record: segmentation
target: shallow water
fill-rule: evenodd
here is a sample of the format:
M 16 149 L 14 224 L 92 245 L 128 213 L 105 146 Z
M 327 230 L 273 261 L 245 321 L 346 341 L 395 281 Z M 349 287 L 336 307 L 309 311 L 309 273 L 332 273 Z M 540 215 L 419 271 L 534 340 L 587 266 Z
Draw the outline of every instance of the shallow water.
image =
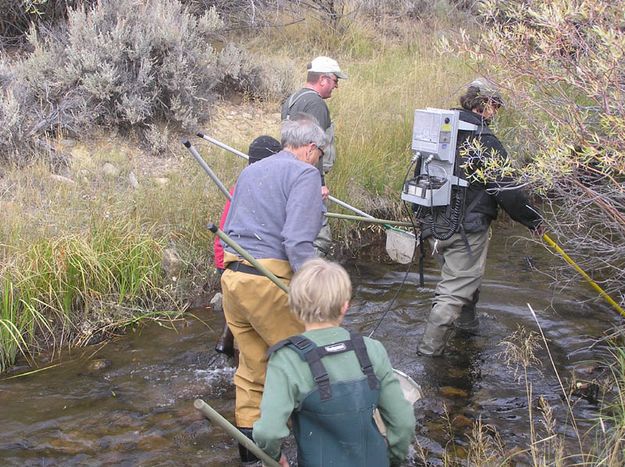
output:
M 213 346 L 222 326 L 222 316 L 209 310 L 197 310 L 171 328 L 152 324 L 99 346 L 80 349 L 63 355 L 58 366 L 29 376 L 0 380 L 0 465 L 237 465 L 238 454 L 235 443 L 220 429 L 209 424 L 193 408 L 193 399 L 200 397 L 230 419 L 233 409 L 232 362 L 214 353 Z M 571 287 L 554 291 L 546 277 L 530 269 L 530 262 L 541 268 L 558 261 L 539 246 L 504 238 L 525 233 L 520 229 L 499 229 L 491 245 L 487 272 L 479 301 L 480 330 L 477 336 L 452 339 L 447 357 L 435 359 L 416 356 L 416 342 L 423 331 L 438 273 L 436 262 L 429 258 L 426 267 L 425 287 L 419 288 L 416 267 L 406 275 L 406 266 L 381 262 L 372 254 L 345 262 L 354 283 L 354 298 L 345 326 L 368 335 L 386 310 L 390 309 L 373 336 L 384 343 L 394 366 L 412 376 L 423 387 L 424 399 L 416 404 L 418 443 L 427 450 L 428 461 L 439 465 L 446 445 L 462 457 L 470 422 L 480 419 L 496 428 L 509 448 L 526 447 L 529 437 L 528 403 L 523 385 L 501 359 L 501 342 L 521 325 L 534 330 L 538 328 L 529 311 L 528 302 L 536 312 L 560 375 L 566 379 L 579 366 L 606 355 L 602 345 L 589 346 L 620 318 L 604 304 L 593 300 L 593 292 L 581 282 L 572 282 Z M 565 413 L 558 384 L 544 349 L 537 354 L 543 364 L 542 371 L 530 370 L 535 400 L 541 394 L 553 405 L 557 416 L 564 421 Z M 580 398 L 574 407 L 581 429 L 589 428 L 599 408 Z M 417 460 L 411 459 L 408 465 L 419 465 Z M 451 420 L 451 435 L 446 420 Z M 560 423 L 563 431 L 570 425 Z

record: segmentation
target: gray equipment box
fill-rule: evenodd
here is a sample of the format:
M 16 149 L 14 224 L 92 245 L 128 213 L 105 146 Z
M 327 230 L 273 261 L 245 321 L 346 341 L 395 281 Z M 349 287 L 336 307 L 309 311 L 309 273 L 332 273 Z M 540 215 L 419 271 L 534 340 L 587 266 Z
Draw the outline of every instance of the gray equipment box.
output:
M 476 130 L 476 126 L 460 121 L 459 116 L 459 111 L 429 108 L 415 110 L 412 141 L 412 148 L 415 153 L 417 168 L 417 174 L 413 179 L 406 181 L 400 199 L 416 204 L 429 207 L 450 205 L 452 186 L 469 186 L 467 181 L 454 176 L 454 171 L 457 135 L 459 129 L 468 130 Z

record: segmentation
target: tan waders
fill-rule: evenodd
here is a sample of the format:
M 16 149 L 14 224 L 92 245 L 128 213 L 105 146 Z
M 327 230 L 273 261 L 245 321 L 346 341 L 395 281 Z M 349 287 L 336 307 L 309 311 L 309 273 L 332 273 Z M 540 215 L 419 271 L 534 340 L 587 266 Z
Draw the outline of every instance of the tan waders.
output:
M 224 313 L 229 327 L 239 347 L 239 364 L 234 379 L 236 389 L 235 420 L 238 427 L 251 428 L 260 415 L 260 405 L 265 379 L 267 360 L 267 351 L 270 346 L 290 336 L 304 332 L 304 326 L 289 311 L 287 294 L 264 276 L 236 270 L 239 258 L 225 251 L 225 270 L 221 279 Z M 288 286 L 292 273 L 288 261 L 272 259 L 259 259 L 260 263 L 283 280 Z
M 461 315 L 464 306 L 465 312 L 471 314 L 471 307 L 474 311 L 475 303 L 484 272 L 489 241 L 489 229 L 482 232 L 461 234 L 456 233 L 448 240 L 431 240 L 433 251 L 441 256 L 443 262 L 441 270 L 441 279 L 436 288 L 432 307 L 422 339 L 418 346 L 418 352 L 423 355 L 437 356 L 442 354 L 452 331 L 454 323 Z M 465 314 L 458 327 L 462 328 L 463 323 L 469 324 L 473 319 Z

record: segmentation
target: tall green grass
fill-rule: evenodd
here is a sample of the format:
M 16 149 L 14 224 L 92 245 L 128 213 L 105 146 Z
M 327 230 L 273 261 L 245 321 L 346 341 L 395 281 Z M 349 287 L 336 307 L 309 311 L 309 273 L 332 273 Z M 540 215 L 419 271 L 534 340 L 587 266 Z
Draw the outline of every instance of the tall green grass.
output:
M 0 294 L 0 371 L 12 364 L 19 353 L 27 357 L 45 343 L 57 347 L 74 338 L 78 333 L 79 317 L 90 314 L 96 314 L 103 305 L 109 308 L 108 313 L 118 304 L 146 303 L 147 299 L 158 300 L 157 294 L 162 292 L 161 258 L 163 245 L 148 232 L 137 232 L 131 224 L 96 225 L 85 235 L 68 235 L 35 243 L 3 271 Z M 98 317 L 90 316 L 91 321 L 97 321 Z

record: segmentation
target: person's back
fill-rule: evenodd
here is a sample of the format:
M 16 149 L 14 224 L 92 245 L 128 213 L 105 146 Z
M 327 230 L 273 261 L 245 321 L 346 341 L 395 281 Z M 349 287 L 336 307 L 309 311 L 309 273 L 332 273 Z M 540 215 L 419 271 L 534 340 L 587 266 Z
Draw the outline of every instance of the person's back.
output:
M 297 113 L 306 113 L 315 117 L 318 121 L 320 127 L 327 131 L 330 127 L 332 123 L 328 107 L 317 91 L 309 88 L 301 88 L 286 99 L 282 105 L 281 114 L 282 119 L 288 119 L 290 115 Z
M 448 341 L 455 329 L 466 335 L 476 333 L 479 328 L 479 320 L 475 311 L 484 274 L 491 233 L 490 226 L 501 206 L 516 221 L 521 223 L 537 234 L 541 231 L 541 217 L 529 203 L 527 195 L 503 170 L 498 173 L 489 173 L 488 167 L 498 165 L 505 167 L 507 160 L 507 154 L 502 144 L 489 128 L 488 123 L 497 113 L 503 101 L 496 87 L 487 80 L 477 79 L 470 83 L 466 91 L 460 98 L 460 120 L 475 126 L 474 130 L 462 130 L 458 131 L 456 174 L 469 182 L 469 188 L 456 190 L 451 205 L 427 209 L 419 221 L 423 225 L 422 238 L 427 238 L 441 260 L 441 278 L 436 287 L 432 306 L 423 335 L 417 347 L 417 354 L 425 356 L 439 356 L 443 354 Z M 457 213 L 455 219 L 448 214 Z
M 308 331 L 299 336 L 293 336 L 297 343 L 289 342 L 271 355 L 270 366 L 281 369 L 289 381 L 278 381 L 270 377 L 266 390 L 267 398 L 278 397 L 275 386 L 290 387 L 296 409 L 291 416 L 293 430 L 298 446 L 298 465 L 302 467 L 331 465 L 342 466 L 352 465 L 378 467 L 389 466 L 389 461 L 385 442 L 372 417 L 373 411 L 379 404 L 381 382 L 394 378 L 391 366 L 384 363 L 389 360 L 381 343 L 358 335 L 351 338 L 348 331 L 339 326 L 327 329 Z M 362 342 L 361 362 L 353 348 L 353 341 Z M 310 365 L 306 359 L 328 353 L 320 358 L 320 364 Z M 408 404 L 400 396 L 396 402 Z M 406 412 L 413 413 L 408 405 Z
M 284 150 L 271 157 L 249 166 L 243 170 L 238 180 L 224 231 L 238 242 L 256 259 L 270 258 L 286 260 L 294 256 L 306 258 L 313 256 L 312 244 L 300 242 L 304 238 L 315 238 L 321 224 L 321 218 L 316 224 L 308 221 L 312 213 L 321 210 L 321 200 L 318 189 L 319 183 L 319 174 L 314 166 L 298 160 L 289 152 Z M 320 206 L 315 210 L 311 209 L 311 203 L 316 203 Z M 297 190 L 292 189 L 297 186 Z
M 281 122 L 281 143 L 285 150 L 244 169 L 237 183 L 224 229 L 232 239 L 256 258 L 257 262 L 287 283 L 305 260 L 314 256 L 313 241 L 321 226 L 322 218 L 322 204 L 319 189 L 319 173 L 314 167 L 323 153 L 326 140 L 324 132 L 309 116 Z M 242 433 L 250 437 L 253 424 L 260 416 L 260 404 L 264 385 L 268 348 L 287 337 L 304 331 L 304 325 L 290 313 L 286 293 L 253 265 L 227 247 L 224 253 L 224 270 L 221 280 L 224 313 L 228 326 L 239 346 L 239 363 L 234 378 L 236 391 L 235 402 L 235 423 Z M 241 465 L 255 465 L 257 459 L 245 446 L 239 445 Z
M 350 333 L 338 325 L 347 310 L 351 286 L 347 273 L 339 265 L 320 259 L 307 261 L 293 279 L 289 298 L 293 313 L 306 324 L 306 332 L 278 343 L 271 349 L 266 380 L 266 388 L 261 406 L 261 418 L 254 426 L 254 441 L 271 456 L 279 457 L 280 440 L 288 435 L 287 421 L 290 416 L 298 448 L 298 466 L 383 466 L 400 462 L 405 458 L 414 430 L 415 421 L 412 407 L 404 398 L 384 347 L 377 341 Z M 373 418 L 373 412 L 377 406 L 388 429 L 389 449 Z
M 272 137 L 267 135 L 261 135 L 253 140 L 250 144 L 248 150 L 248 164 L 250 165 L 277 153 L 281 150 L 281 143 Z M 232 334 L 226 323 L 222 332 L 214 347 L 218 353 L 223 353 L 231 357 L 235 356 L 234 339 Z M 214 263 L 216 270 L 221 277 L 224 269 L 224 249 L 220 237 L 216 236 L 213 243 L 214 259 Z M 222 231 L 225 225 L 230 207 L 230 200 L 228 199 L 224 206 L 220 220 L 219 227 Z M 230 197 L 232 197 L 234 190 L 234 185 L 230 191 Z

